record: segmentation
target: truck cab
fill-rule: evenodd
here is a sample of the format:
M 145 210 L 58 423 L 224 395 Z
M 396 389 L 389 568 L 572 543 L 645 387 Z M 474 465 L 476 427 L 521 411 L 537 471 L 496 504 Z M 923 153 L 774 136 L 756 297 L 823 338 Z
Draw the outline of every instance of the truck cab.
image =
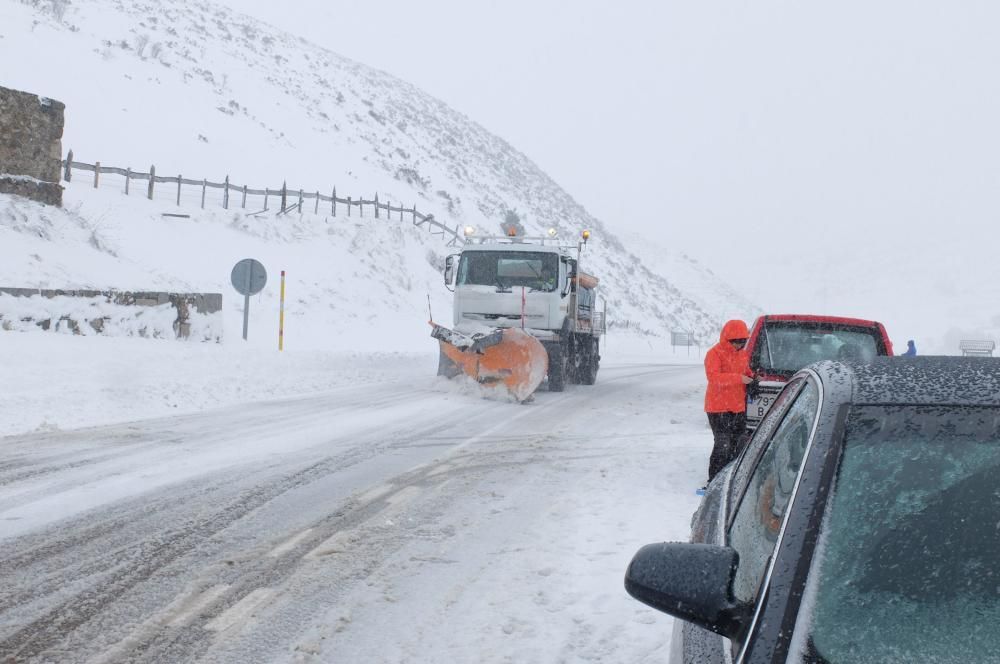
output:
M 575 268 L 575 261 L 562 254 L 558 247 L 517 244 L 485 243 L 466 248 L 459 256 L 454 288 L 453 323 L 457 330 L 470 329 L 477 326 L 496 327 L 521 327 L 523 317 L 524 327 L 536 330 L 560 331 L 567 316 L 570 280 Z

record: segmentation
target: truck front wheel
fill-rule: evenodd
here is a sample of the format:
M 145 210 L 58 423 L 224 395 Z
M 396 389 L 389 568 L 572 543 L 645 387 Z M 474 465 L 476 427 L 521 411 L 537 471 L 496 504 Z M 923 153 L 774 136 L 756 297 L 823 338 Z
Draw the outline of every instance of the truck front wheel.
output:
M 563 344 L 547 346 L 549 364 L 548 371 L 548 390 L 551 392 L 560 392 L 564 390 L 567 371 L 567 355 Z
M 581 345 L 581 366 L 578 368 L 577 375 L 578 382 L 584 385 L 593 385 L 595 384 L 599 366 L 599 345 L 597 339 L 589 339 Z

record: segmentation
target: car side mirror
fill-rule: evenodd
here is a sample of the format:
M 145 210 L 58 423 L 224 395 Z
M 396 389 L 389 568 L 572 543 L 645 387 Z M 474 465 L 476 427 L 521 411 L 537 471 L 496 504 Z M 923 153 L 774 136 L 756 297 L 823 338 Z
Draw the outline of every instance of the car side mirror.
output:
M 625 588 L 632 597 L 658 610 L 729 638 L 738 635 L 749 622 L 752 612 L 750 604 L 736 602 L 732 592 L 733 580 L 739 561 L 739 554 L 733 548 L 704 544 L 682 543 L 659 543 L 644 546 L 636 553 L 628 567 L 625 578 Z
M 450 255 L 445 258 L 444 279 L 445 284 L 450 290 L 454 281 L 454 272 L 456 255 Z

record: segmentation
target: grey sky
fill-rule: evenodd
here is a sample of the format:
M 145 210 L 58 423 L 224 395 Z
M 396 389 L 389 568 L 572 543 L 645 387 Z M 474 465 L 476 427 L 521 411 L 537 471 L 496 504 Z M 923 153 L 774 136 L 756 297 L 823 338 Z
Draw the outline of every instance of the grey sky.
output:
M 227 0 L 230 5 L 360 61 L 404 78 L 452 105 L 525 152 L 592 211 L 616 229 L 640 231 L 698 257 L 769 309 L 866 314 L 913 329 L 919 319 L 892 306 L 915 308 L 925 300 L 900 293 L 917 288 L 934 297 L 931 271 L 945 267 L 945 292 L 966 293 L 975 279 L 992 279 L 992 250 L 981 240 L 966 246 L 957 238 L 995 234 L 1000 176 L 1000 81 L 995 70 L 1000 58 L 1000 6 L 993 2 L 659 2 L 425 0 L 420 2 Z M 778 266 L 786 267 L 784 290 L 768 288 Z

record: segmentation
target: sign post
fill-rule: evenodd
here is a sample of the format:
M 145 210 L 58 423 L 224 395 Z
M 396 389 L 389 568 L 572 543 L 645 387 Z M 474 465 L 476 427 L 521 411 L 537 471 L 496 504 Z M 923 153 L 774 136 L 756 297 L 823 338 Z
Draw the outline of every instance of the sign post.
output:
M 243 339 L 246 340 L 248 335 L 249 301 L 250 296 L 258 293 L 266 286 L 267 277 L 265 267 L 258 261 L 250 258 L 239 261 L 233 268 L 231 274 L 231 282 L 236 291 L 244 296 Z
M 673 347 L 674 354 L 676 354 L 676 346 L 685 346 L 687 350 L 687 355 L 690 356 L 690 348 L 696 345 L 696 341 L 693 332 L 687 332 L 671 331 L 671 344 Z
M 280 293 L 279 316 L 278 350 L 283 351 L 283 332 L 284 312 L 285 290 L 285 270 L 281 271 Z

